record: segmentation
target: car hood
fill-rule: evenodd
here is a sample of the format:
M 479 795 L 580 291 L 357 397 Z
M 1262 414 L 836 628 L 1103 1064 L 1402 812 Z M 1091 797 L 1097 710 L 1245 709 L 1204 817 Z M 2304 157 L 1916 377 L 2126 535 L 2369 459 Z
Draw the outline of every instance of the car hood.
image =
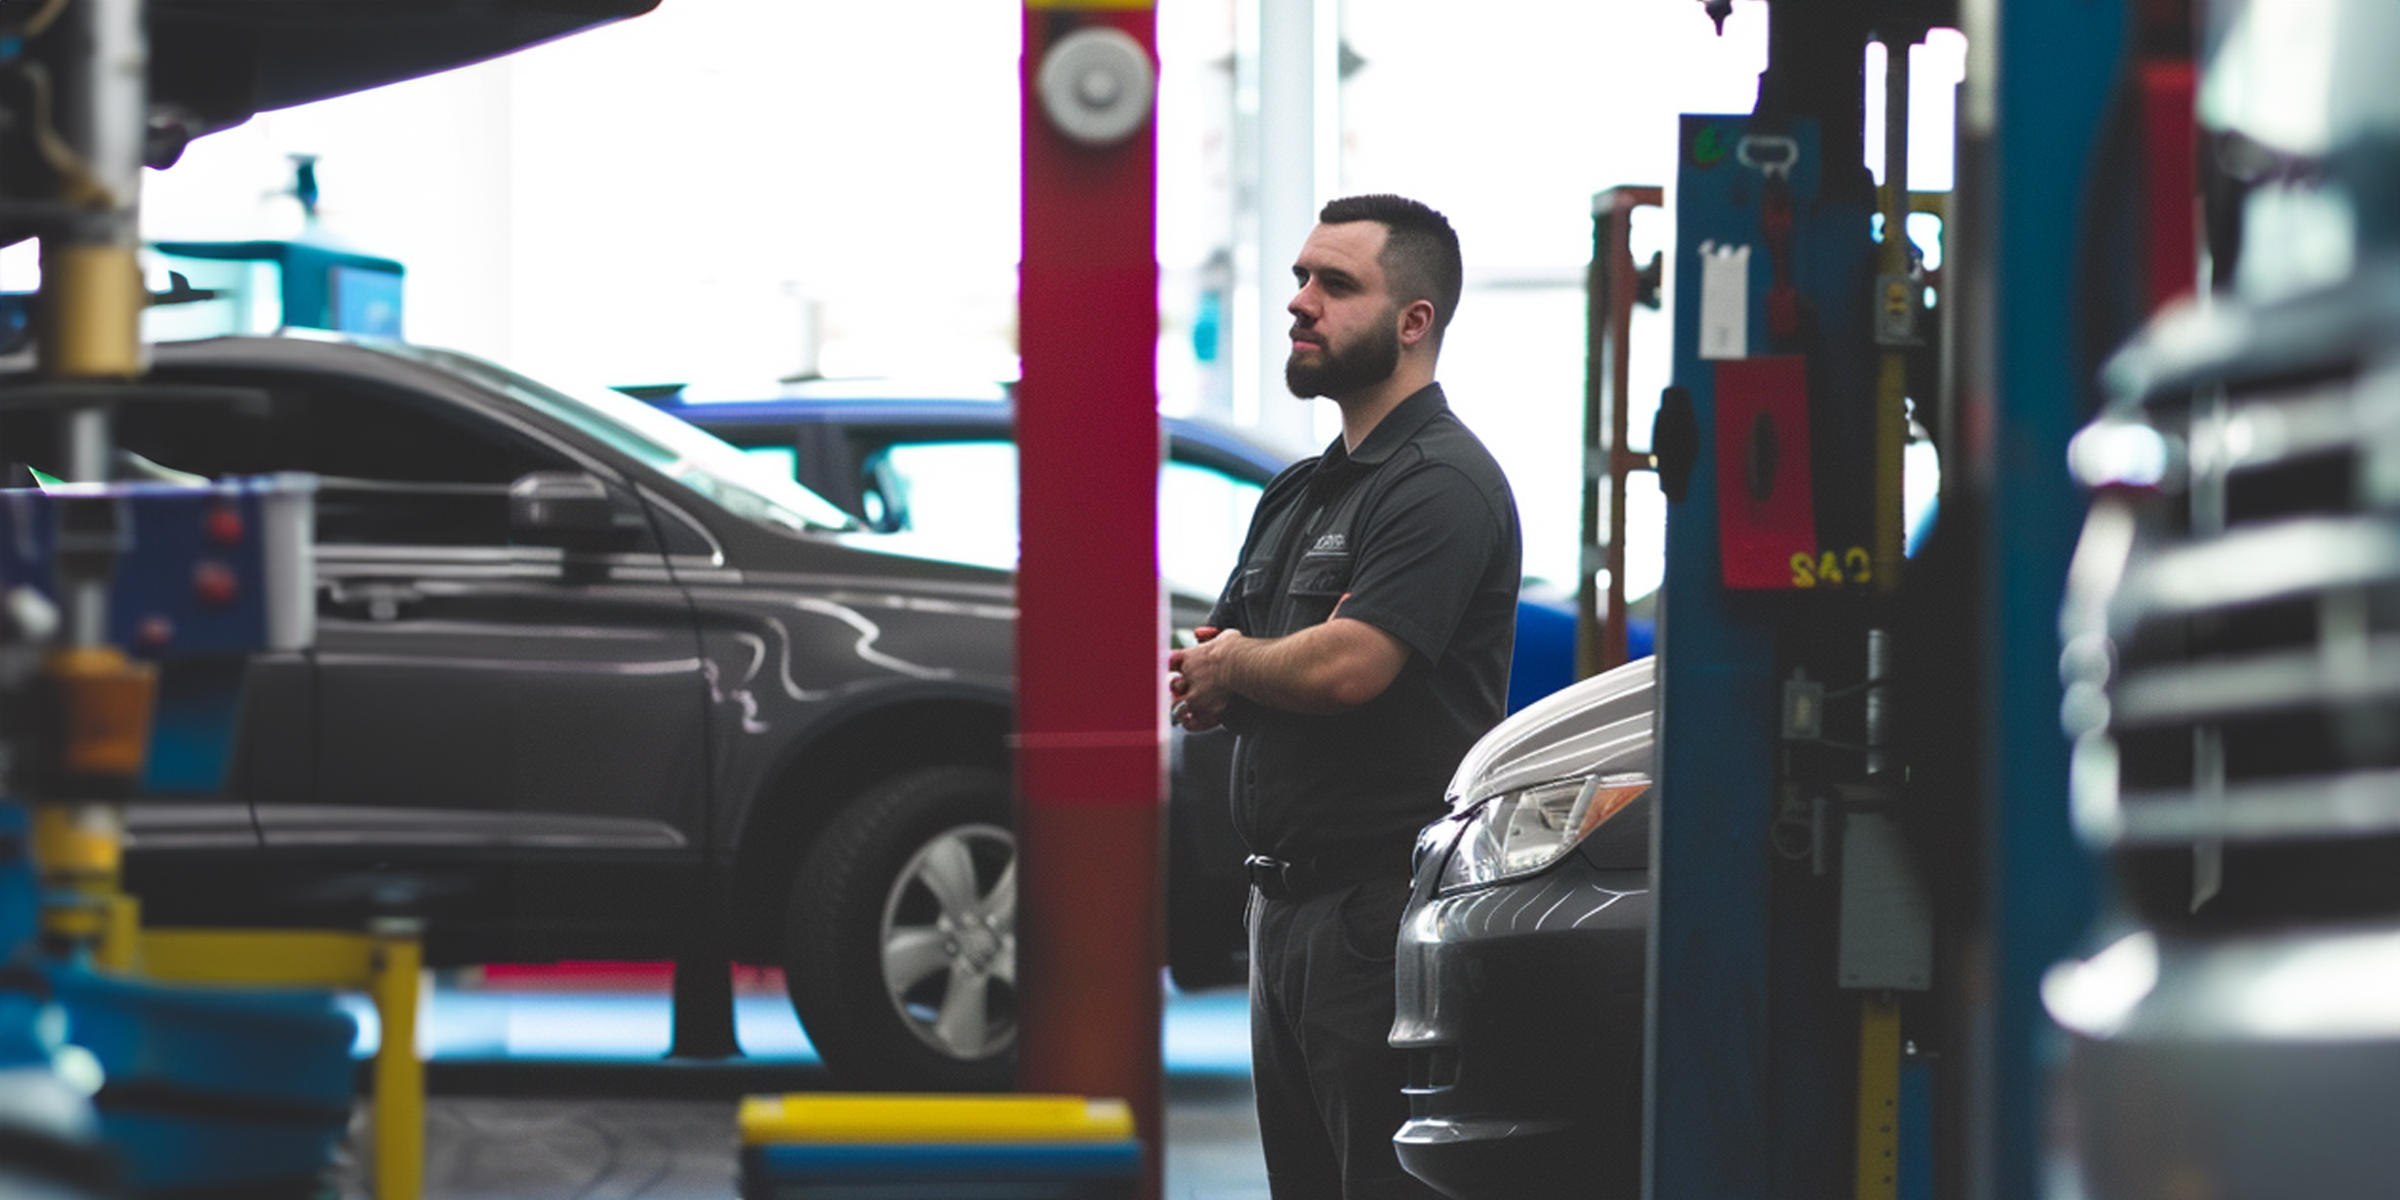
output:
M 1471 806 L 1492 795 L 1543 782 L 1603 772 L 1649 772 L 1652 760 L 1655 659 L 1645 657 L 1569 686 L 1531 704 L 1504 720 L 1471 748 L 1452 779 L 1447 796 L 1454 809 Z

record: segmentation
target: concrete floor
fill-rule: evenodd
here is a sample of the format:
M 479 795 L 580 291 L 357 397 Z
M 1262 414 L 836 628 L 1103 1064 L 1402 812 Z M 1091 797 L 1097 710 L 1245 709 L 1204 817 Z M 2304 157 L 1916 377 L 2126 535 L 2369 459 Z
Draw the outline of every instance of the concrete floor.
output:
M 426 1197 L 432 1200 L 727 1200 L 738 1195 L 734 1099 L 538 1098 L 440 1095 L 429 1101 Z M 1171 1078 L 1167 1119 L 1166 1196 L 1173 1200 L 1265 1200 L 1267 1193 L 1247 1078 L 1211 1075 Z M 343 1200 L 371 1200 L 363 1161 L 345 1166 L 342 1183 Z
M 832 1085 L 787 1014 L 749 994 L 737 1010 L 747 1060 L 730 1064 L 662 1063 L 650 1041 L 664 1045 L 665 997 L 649 991 L 569 995 L 444 988 L 432 996 L 423 1043 L 430 1052 L 426 1200 L 727 1200 L 737 1195 L 736 1105 L 741 1094 L 822 1089 Z M 1173 1200 L 1264 1200 L 1267 1193 L 1246 1063 L 1246 1012 L 1239 992 L 1172 997 L 1168 1000 L 1166 1195 Z M 341 1174 L 343 1200 L 369 1200 L 365 1160 L 345 1162 Z M 352 1145 L 365 1148 L 366 1109 L 362 1103 Z M 540 1053 L 509 1052 L 530 1037 Z

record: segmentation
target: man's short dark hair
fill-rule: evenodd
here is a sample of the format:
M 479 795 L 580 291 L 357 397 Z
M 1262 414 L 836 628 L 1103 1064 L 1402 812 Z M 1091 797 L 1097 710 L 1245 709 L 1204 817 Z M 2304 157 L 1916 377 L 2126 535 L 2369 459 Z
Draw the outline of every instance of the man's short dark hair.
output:
M 1404 305 L 1423 298 L 1434 306 L 1434 334 L 1437 345 L 1460 301 L 1463 279 L 1462 258 L 1457 235 L 1444 215 L 1415 199 L 1390 194 L 1373 194 L 1338 198 L 1325 205 L 1318 217 L 1323 224 L 1341 224 L 1371 220 L 1387 228 L 1387 241 L 1379 257 L 1392 298 Z

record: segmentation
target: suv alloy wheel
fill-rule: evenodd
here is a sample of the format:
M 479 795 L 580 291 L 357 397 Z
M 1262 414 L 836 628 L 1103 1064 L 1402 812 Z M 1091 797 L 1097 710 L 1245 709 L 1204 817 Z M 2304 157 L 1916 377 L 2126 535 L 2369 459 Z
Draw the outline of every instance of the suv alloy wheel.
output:
M 836 1076 L 890 1089 L 1006 1091 L 1013 1078 L 1017 1025 L 1016 942 L 1016 856 L 1008 779 L 990 768 L 946 766 L 911 771 L 874 786 L 851 802 L 805 856 L 791 891 L 784 944 L 787 987 L 814 1047 Z

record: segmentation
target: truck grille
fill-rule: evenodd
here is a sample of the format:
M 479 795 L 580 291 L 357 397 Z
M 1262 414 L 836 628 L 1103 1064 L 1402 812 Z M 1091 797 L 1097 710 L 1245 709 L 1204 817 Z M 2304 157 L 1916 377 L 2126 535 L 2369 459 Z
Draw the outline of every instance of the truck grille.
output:
M 2109 367 L 2110 409 L 2075 439 L 2074 471 L 2096 494 L 2070 574 L 2062 621 L 2065 728 L 2076 741 L 2073 796 L 2078 825 L 2089 841 L 2115 855 L 2140 907 L 2155 919 L 2320 917 L 2400 909 L 2400 274 L 2365 272 L 2341 289 L 2273 306 L 2247 308 L 2229 302 L 2160 321 Z

